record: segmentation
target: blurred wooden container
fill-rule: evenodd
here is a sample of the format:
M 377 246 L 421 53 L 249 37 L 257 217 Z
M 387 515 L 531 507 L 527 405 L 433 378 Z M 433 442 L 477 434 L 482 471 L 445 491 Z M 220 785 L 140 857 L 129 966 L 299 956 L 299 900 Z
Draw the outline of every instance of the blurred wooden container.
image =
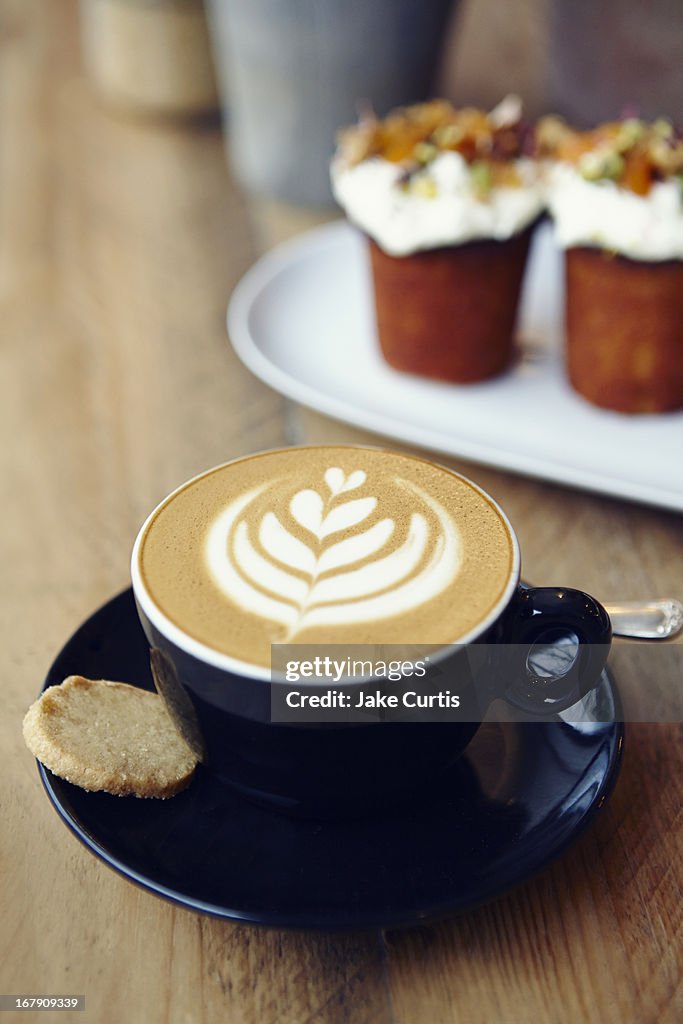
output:
M 664 115 L 680 121 L 683 104 L 683 5 L 680 0 L 570 0 L 551 0 L 549 11 L 549 83 L 548 106 L 577 124 L 587 126 L 605 120 L 612 120 L 627 112 L 650 120 Z
M 204 114 L 218 109 L 218 98 L 204 9 L 202 0 L 80 0 L 81 31 L 84 62 L 89 76 L 101 96 L 116 107 L 140 113 L 187 117 Z

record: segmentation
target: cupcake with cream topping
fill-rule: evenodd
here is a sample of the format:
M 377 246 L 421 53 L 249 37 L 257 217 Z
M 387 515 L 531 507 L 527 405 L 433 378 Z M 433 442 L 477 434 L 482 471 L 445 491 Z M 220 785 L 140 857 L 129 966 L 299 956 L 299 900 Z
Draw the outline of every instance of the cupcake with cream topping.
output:
M 456 109 L 448 102 L 437 100 L 394 111 L 382 120 L 369 115 L 341 133 L 331 172 L 334 195 L 348 216 L 368 236 L 374 287 L 378 336 L 385 359 L 396 369 L 455 382 L 480 381 L 502 372 L 511 362 L 517 306 L 532 229 L 541 214 L 544 200 L 536 162 L 525 155 L 526 131 L 521 120 L 521 102 L 509 96 L 490 113 L 470 108 Z
M 585 132 L 575 131 L 557 117 L 542 118 L 535 131 L 538 156 L 550 160 L 548 203 L 555 222 L 558 242 L 566 251 L 566 348 L 569 379 L 575 390 L 596 405 L 628 413 L 662 412 L 683 407 L 683 138 L 666 118 L 650 123 L 634 118 L 607 123 Z

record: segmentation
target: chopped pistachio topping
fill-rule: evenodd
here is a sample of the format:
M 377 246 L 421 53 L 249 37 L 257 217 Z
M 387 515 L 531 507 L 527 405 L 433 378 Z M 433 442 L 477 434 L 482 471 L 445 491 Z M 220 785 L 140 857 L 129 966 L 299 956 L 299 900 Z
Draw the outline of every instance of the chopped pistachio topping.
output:
M 463 127 L 454 123 L 449 123 L 436 128 L 433 134 L 434 140 L 437 146 L 443 149 L 447 149 L 455 147 L 464 137 L 465 132 Z
M 483 161 L 474 161 L 470 167 L 470 178 L 472 186 L 475 192 L 481 195 L 485 195 L 491 190 L 493 183 L 493 177 L 491 168 L 489 164 Z
M 583 177 L 590 181 L 611 180 L 622 188 L 642 196 L 647 195 L 655 183 L 683 173 L 683 138 L 668 119 L 661 118 L 651 123 L 636 118 L 604 123 L 589 131 L 575 131 L 559 118 L 547 117 L 539 122 L 535 135 L 537 153 L 541 156 L 549 156 L 575 166 Z
M 605 178 L 614 180 L 619 178 L 624 166 L 624 161 L 620 154 L 607 148 L 586 153 L 580 158 L 579 167 L 582 176 L 588 180 L 597 180 Z
M 413 158 L 420 164 L 427 164 L 437 156 L 439 152 L 437 146 L 428 142 L 420 142 L 414 146 L 412 153 Z
M 615 140 L 615 147 L 620 153 L 629 149 L 645 134 L 646 129 L 643 122 L 634 118 L 629 118 L 622 123 Z
M 673 137 L 673 126 L 671 122 L 664 118 L 659 118 L 652 124 L 652 130 L 655 134 L 667 139 Z
M 457 152 L 467 164 L 488 159 L 501 163 L 512 161 L 523 155 L 524 132 L 521 120 L 521 105 L 517 98 L 509 97 L 490 113 L 474 108 L 455 108 L 446 100 L 436 100 L 394 110 L 382 120 L 366 115 L 357 126 L 342 131 L 339 135 L 339 155 L 351 166 L 371 157 L 379 157 L 407 168 L 415 164 L 426 166 L 444 152 Z

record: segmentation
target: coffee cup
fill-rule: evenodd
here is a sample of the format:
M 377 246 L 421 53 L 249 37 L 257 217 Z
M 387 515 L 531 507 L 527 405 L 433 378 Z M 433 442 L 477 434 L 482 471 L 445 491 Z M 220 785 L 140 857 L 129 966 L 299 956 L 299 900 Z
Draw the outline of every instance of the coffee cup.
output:
M 138 613 L 154 655 L 163 696 L 192 744 L 206 752 L 206 768 L 247 797 L 289 813 L 322 817 L 359 813 L 427 792 L 470 742 L 491 702 L 500 697 L 527 716 L 557 715 L 575 703 L 601 678 L 611 639 L 609 616 L 593 597 L 569 588 L 528 588 L 520 583 L 520 547 L 505 513 L 489 495 L 467 478 L 426 460 L 381 449 L 352 446 L 311 446 L 258 453 L 211 469 L 180 486 L 150 514 L 135 540 L 131 568 Z M 345 714 L 274 716 L 293 684 L 273 663 L 274 650 L 413 650 L 424 652 L 425 678 L 416 689 L 412 664 L 402 660 L 391 686 L 412 694 L 430 687 L 459 701 L 446 715 L 418 711 L 414 697 L 395 714 L 354 712 L 368 689 L 381 696 L 391 688 L 372 662 L 361 678 L 342 672 L 333 682 L 320 677 L 297 683 L 298 694 L 335 693 L 346 705 Z M 552 645 L 570 636 L 576 643 L 574 656 L 557 675 L 536 670 L 529 653 L 539 645 Z

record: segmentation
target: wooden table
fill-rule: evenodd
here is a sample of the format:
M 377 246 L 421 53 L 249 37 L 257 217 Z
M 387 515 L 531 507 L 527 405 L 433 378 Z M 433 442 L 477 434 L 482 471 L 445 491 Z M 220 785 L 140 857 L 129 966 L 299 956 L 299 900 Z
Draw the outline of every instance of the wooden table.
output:
M 623 772 L 614 796 L 579 843 L 536 879 L 482 908 L 436 926 L 388 933 L 304 934 L 258 930 L 197 916 L 133 887 L 90 855 L 62 826 L 41 790 L 34 762 L 21 741 L 21 719 L 53 656 L 78 623 L 127 582 L 131 539 L 148 510 L 177 483 L 218 461 L 285 442 L 284 402 L 244 370 L 225 341 L 224 312 L 229 291 L 256 255 L 259 243 L 245 201 L 228 178 L 217 125 L 184 128 L 126 120 L 101 110 L 81 77 L 73 4 L 6 0 L 0 12 L 0 390 L 4 685 L 0 926 L 0 992 L 86 993 L 86 1014 L 61 1014 L 59 1021 L 170 1022 L 413 1024 L 675 1022 L 683 1019 L 681 979 L 681 731 L 674 723 L 630 726 Z M 683 593 L 681 517 L 472 466 L 465 468 L 504 504 L 519 534 L 530 579 L 580 586 L 606 599 Z M 613 659 L 623 687 L 680 683 L 673 660 L 663 660 L 656 680 L 622 646 Z M 347 438 L 350 432 L 310 414 L 300 414 L 297 427 L 307 438 Z M 8 1013 L 7 1022 L 34 1016 Z

